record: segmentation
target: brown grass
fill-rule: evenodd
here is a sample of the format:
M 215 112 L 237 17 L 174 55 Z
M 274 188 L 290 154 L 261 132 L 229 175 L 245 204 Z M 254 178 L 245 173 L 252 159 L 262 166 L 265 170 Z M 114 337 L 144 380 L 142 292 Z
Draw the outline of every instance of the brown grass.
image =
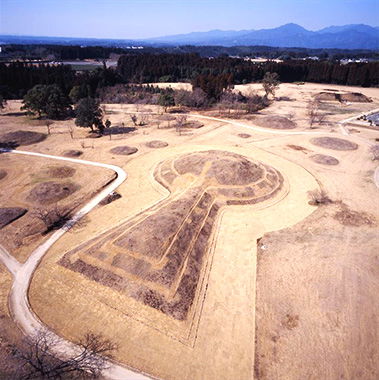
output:
M 334 218 L 338 221 L 343 225 L 347 226 L 358 227 L 366 225 L 372 227 L 376 225 L 376 221 L 375 217 L 367 213 L 361 211 L 361 212 L 350 210 L 347 206 L 343 204 L 341 210 L 334 214 Z
M 242 133 L 238 134 L 239 137 L 245 139 L 249 138 L 252 136 L 250 135 L 251 134 Z
M 313 162 L 324 165 L 337 165 L 339 164 L 339 160 L 331 156 L 321 154 L 317 154 L 310 157 Z
M 51 167 L 46 170 L 43 174 L 53 178 L 67 178 L 72 177 L 75 173 L 76 171 L 77 170 L 69 166 L 57 166 L 55 167 Z
M 372 100 L 366 96 L 361 93 L 352 92 L 346 93 L 324 92 L 320 92 L 316 97 L 318 100 L 327 101 L 353 102 L 362 103 L 367 103 L 372 102 Z
M 63 151 L 63 156 L 68 157 L 73 157 L 73 158 L 81 156 L 83 153 L 82 151 L 78 150 L 68 150 L 64 152 Z
M 30 131 L 23 131 L 19 130 L 21 131 L 10 132 L 5 134 L 0 137 L 0 144 L 10 145 L 14 144 L 19 146 L 36 144 L 37 143 L 44 141 L 47 137 L 47 135 L 43 133 L 36 132 Z
M 294 150 L 299 151 L 307 152 L 309 150 L 304 147 L 297 145 L 289 144 L 286 146 Z
M 138 149 L 134 147 L 124 146 L 119 146 L 112 148 L 110 151 L 111 153 L 119 155 L 131 155 L 139 151 L 138 150 Z
M 357 150 L 358 148 L 358 144 L 340 138 L 332 137 L 317 137 L 310 140 L 313 145 L 319 146 L 328 149 L 343 151 Z
M 149 148 L 163 148 L 168 146 L 168 143 L 163 141 L 154 140 L 154 141 L 147 142 L 145 145 Z
M 273 115 L 275 116 L 268 116 L 261 118 L 259 118 L 255 119 L 255 123 L 260 126 L 265 128 L 280 129 L 293 129 L 297 127 L 296 123 L 285 117 L 281 116 Z
M 81 187 L 77 184 L 72 182 L 65 182 L 61 183 L 49 181 L 50 182 L 44 182 L 36 185 L 29 193 L 27 200 L 33 202 L 44 204 L 50 204 L 61 200 L 67 197 L 77 191 Z
M 0 208 L 0 229 L 11 223 L 24 215 L 27 211 L 26 209 L 17 207 L 11 208 L 9 207 L 5 207 L 7 208 Z

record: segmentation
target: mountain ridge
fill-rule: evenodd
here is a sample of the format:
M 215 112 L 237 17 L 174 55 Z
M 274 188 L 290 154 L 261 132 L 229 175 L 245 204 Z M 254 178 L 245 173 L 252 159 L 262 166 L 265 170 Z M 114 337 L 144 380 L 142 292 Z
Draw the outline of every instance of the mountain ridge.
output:
M 249 46 L 260 46 L 284 48 L 331 49 L 368 50 L 379 51 L 379 26 L 375 27 L 363 24 L 351 24 L 339 26 L 334 25 L 315 31 L 310 31 L 295 23 L 289 23 L 276 28 L 255 30 L 224 30 L 216 29 L 204 32 L 197 32 L 142 39 L 126 39 L 121 38 L 115 39 L 103 38 L 71 37 L 37 36 L 7 35 L 0 35 L 0 44 L 44 44 L 54 43 L 63 45 L 108 46 L 122 47 L 133 46 L 158 47 L 197 46 L 222 46 L 226 47 Z
M 227 46 L 258 45 L 284 47 L 327 48 L 354 49 L 366 49 L 375 50 L 379 49 L 379 27 L 374 27 L 363 24 L 352 24 L 340 26 L 330 26 L 317 31 L 310 31 L 295 23 L 289 23 L 276 28 L 255 30 L 235 30 L 229 31 L 215 30 L 207 32 L 194 32 L 186 34 L 164 36 L 140 40 L 145 42 L 156 43 L 176 44 L 178 45 L 189 44 L 197 46 L 202 45 Z

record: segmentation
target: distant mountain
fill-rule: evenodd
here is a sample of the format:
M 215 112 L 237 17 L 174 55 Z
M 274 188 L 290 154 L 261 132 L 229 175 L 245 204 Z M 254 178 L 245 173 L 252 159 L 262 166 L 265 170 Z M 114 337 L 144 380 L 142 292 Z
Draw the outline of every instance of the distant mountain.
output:
M 201 32 L 161 37 L 149 39 L 143 41 L 158 44 L 193 45 L 197 46 L 204 45 L 227 46 L 258 45 L 281 47 L 325 48 L 354 49 L 362 49 L 379 50 L 379 27 L 373 27 L 363 24 L 339 26 L 333 26 L 317 31 L 310 31 L 296 24 L 291 23 L 274 29 L 227 31 L 215 30 L 208 32 Z
M 206 32 L 197 32 L 146 39 L 135 40 L 125 39 L 103 39 L 87 38 L 22 36 L 0 35 L 0 44 L 46 44 L 69 45 L 124 47 L 140 46 L 151 47 L 173 47 L 186 45 L 201 46 L 223 46 L 227 47 L 240 46 L 267 46 L 285 48 L 334 49 L 356 49 L 379 50 L 379 28 L 361 24 L 357 24 L 341 26 L 331 26 L 318 31 L 310 31 L 296 24 L 291 23 L 272 29 L 229 31 L 213 30 Z
M 140 41 L 121 39 L 108 39 L 86 38 L 64 37 L 35 36 L 12 35 L 0 35 L 0 44 L 9 44 L 32 45 L 48 44 L 61 45 L 72 45 L 95 46 L 125 47 L 130 46 L 137 46 L 142 45 Z M 146 42 L 144 45 L 148 45 Z

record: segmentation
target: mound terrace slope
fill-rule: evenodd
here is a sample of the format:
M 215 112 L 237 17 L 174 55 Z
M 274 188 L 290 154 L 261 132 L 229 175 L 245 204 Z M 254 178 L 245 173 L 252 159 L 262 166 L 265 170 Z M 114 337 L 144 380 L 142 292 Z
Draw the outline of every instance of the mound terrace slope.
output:
M 214 226 L 220 208 L 227 205 L 256 204 L 272 197 L 282 188 L 283 180 L 281 174 L 271 167 L 249 160 L 238 154 L 220 151 L 206 151 L 181 156 L 161 162 L 156 168 L 154 178 L 171 192 L 171 196 L 159 204 L 136 216 L 130 220 L 69 252 L 61 259 L 60 264 L 67 268 L 80 273 L 97 282 L 124 293 L 149 309 L 154 309 L 177 321 L 191 321 L 196 311 L 197 300 L 203 296 L 205 290 L 200 286 L 209 268 L 208 261 Z

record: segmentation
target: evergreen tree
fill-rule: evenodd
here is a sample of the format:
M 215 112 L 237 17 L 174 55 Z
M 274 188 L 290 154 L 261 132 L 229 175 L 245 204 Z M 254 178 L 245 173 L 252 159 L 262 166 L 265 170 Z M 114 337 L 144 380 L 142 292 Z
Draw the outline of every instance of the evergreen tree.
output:
M 75 107 L 75 116 L 76 114 L 75 124 L 80 127 L 89 128 L 93 131 L 94 130 L 94 126 L 98 128 L 100 132 L 103 130 L 102 125 L 102 120 L 103 114 L 98 101 L 90 97 L 87 97 L 80 100 Z
M 32 114 L 37 114 L 39 118 L 44 114 L 49 118 L 55 119 L 64 116 L 70 108 L 70 103 L 68 99 L 57 85 L 37 85 L 30 89 L 24 97 L 22 109 L 27 111 Z

